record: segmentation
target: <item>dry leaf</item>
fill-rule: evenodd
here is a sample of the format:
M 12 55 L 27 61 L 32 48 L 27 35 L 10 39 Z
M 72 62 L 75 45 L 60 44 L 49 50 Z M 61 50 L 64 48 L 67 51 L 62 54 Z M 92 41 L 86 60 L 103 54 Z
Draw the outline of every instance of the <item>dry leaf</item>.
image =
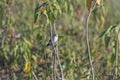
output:
M 46 9 L 45 5 L 44 7 L 43 5 L 40 9 L 41 12 L 44 12 Z
M 92 0 L 86 0 L 86 4 L 89 11 L 92 9 Z
M 98 5 L 99 5 L 101 0 L 95 0 Z

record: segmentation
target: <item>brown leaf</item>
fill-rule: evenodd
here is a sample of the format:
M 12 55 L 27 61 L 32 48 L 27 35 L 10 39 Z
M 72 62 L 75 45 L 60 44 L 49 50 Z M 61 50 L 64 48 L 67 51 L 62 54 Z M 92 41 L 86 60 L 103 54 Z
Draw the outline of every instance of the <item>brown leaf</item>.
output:
M 92 9 L 92 0 L 86 0 L 86 4 L 89 11 Z

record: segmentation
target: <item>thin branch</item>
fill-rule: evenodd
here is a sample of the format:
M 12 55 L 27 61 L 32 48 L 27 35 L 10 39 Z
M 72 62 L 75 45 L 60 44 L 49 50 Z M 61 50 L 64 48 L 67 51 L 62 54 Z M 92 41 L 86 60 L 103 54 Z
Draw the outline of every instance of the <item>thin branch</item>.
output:
M 39 80 L 38 79 L 34 72 L 32 70 L 33 77 L 34 75 L 35 80 Z
M 56 80 L 56 55 L 54 50 L 53 55 L 53 72 L 54 80 Z
M 91 54 L 89 42 L 89 35 L 88 37 L 89 32 L 88 29 L 89 31 L 88 27 L 89 19 L 93 10 L 94 10 L 95 6 L 95 2 L 93 2 L 93 6 L 91 10 L 90 10 L 86 19 L 86 38 L 87 50 L 89 59 L 90 69 L 91 67 L 92 80 L 94 80 L 95 79 L 94 70 L 92 62 Z
M 53 77 L 54 77 L 54 80 L 58 80 L 56 79 L 57 76 L 56 76 L 56 58 L 58 60 L 59 69 L 60 69 L 60 77 L 61 77 L 61 80 L 64 80 L 63 70 L 62 70 L 62 66 L 61 66 L 60 58 L 59 58 L 59 54 L 58 54 L 58 43 L 53 41 L 53 34 L 52 33 L 54 32 L 55 35 L 58 35 L 56 30 L 55 21 L 53 27 L 52 26 L 50 22 L 50 36 L 51 36 L 52 48 L 53 49 Z M 54 28 L 54 29 L 53 29 Z
M 60 70 L 61 80 L 64 80 L 64 76 L 63 71 L 60 60 L 58 50 L 58 43 L 56 43 L 56 55 L 57 57 Z
M 61 80 L 64 80 L 64 76 L 63 71 L 60 60 L 58 50 L 58 43 L 56 41 L 56 47 L 55 45 L 56 51 L 56 56 L 57 58 L 60 71 Z M 54 31 L 56 35 L 57 33 L 55 23 L 54 21 Z
M 115 66 L 115 79 L 117 79 L 118 71 L 118 58 L 119 46 L 119 36 L 120 28 L 117 34 L 116 32 L 117 36 L 116 37 L 116 42 L 115 53 L 116 57 Z
M 52 32 L 53 30 L 52 29 L 52 25 L 50 25 L 50 33 L 52 45 L 53 51 L 53 74 L 54 80 L 56 80 L 56 55 L 55 50 L 56 52 L 54 45 L 52 37 L 53 36 Z
M 47 54 L 45 48 L 44 51 L 45 57 L 44 55 L 45 59 L 46 69 L 46 77 L 48 76 L 48 69 L 47 58 Z M 46 80 L 46 78 L 45 79 Z
M 54 24 L 54 31 L 56 35 L 57 33 L 56 26 L 55 25 L 55 21 Z

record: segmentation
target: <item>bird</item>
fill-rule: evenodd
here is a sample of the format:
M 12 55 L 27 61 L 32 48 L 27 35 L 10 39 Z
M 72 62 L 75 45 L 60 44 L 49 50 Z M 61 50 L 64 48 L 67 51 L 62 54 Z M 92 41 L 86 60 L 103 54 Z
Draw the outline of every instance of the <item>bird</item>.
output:
M 53 40 L 50 39 L 47 44 L 47 46 L 51 46 L 52 45 L 58 41 L 58 34 L 53 34 L 52 39 Z M 52 44 L 52 42 L 53 42 L 53 43 Z

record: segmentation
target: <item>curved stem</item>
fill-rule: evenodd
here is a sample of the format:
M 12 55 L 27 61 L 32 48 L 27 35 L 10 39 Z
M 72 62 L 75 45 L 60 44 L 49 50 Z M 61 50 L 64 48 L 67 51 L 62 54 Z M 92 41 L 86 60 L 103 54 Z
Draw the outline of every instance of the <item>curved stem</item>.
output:
M 91 68 L 92 80 L 95 80 L 94 69 L 92 63 L 91 53 L 90 49 L 89 40 L 89 35 L 88 37 L 89 32 L 88 29 L 89 31 L 88 27 L 89 19 L 93 10 L 94 10 L 95 6 L 95 4 L 93 4 L 93 8 L 89 11 L 86 21 L 86 39 L 87 49 L 89 61 L 90 67 Z

